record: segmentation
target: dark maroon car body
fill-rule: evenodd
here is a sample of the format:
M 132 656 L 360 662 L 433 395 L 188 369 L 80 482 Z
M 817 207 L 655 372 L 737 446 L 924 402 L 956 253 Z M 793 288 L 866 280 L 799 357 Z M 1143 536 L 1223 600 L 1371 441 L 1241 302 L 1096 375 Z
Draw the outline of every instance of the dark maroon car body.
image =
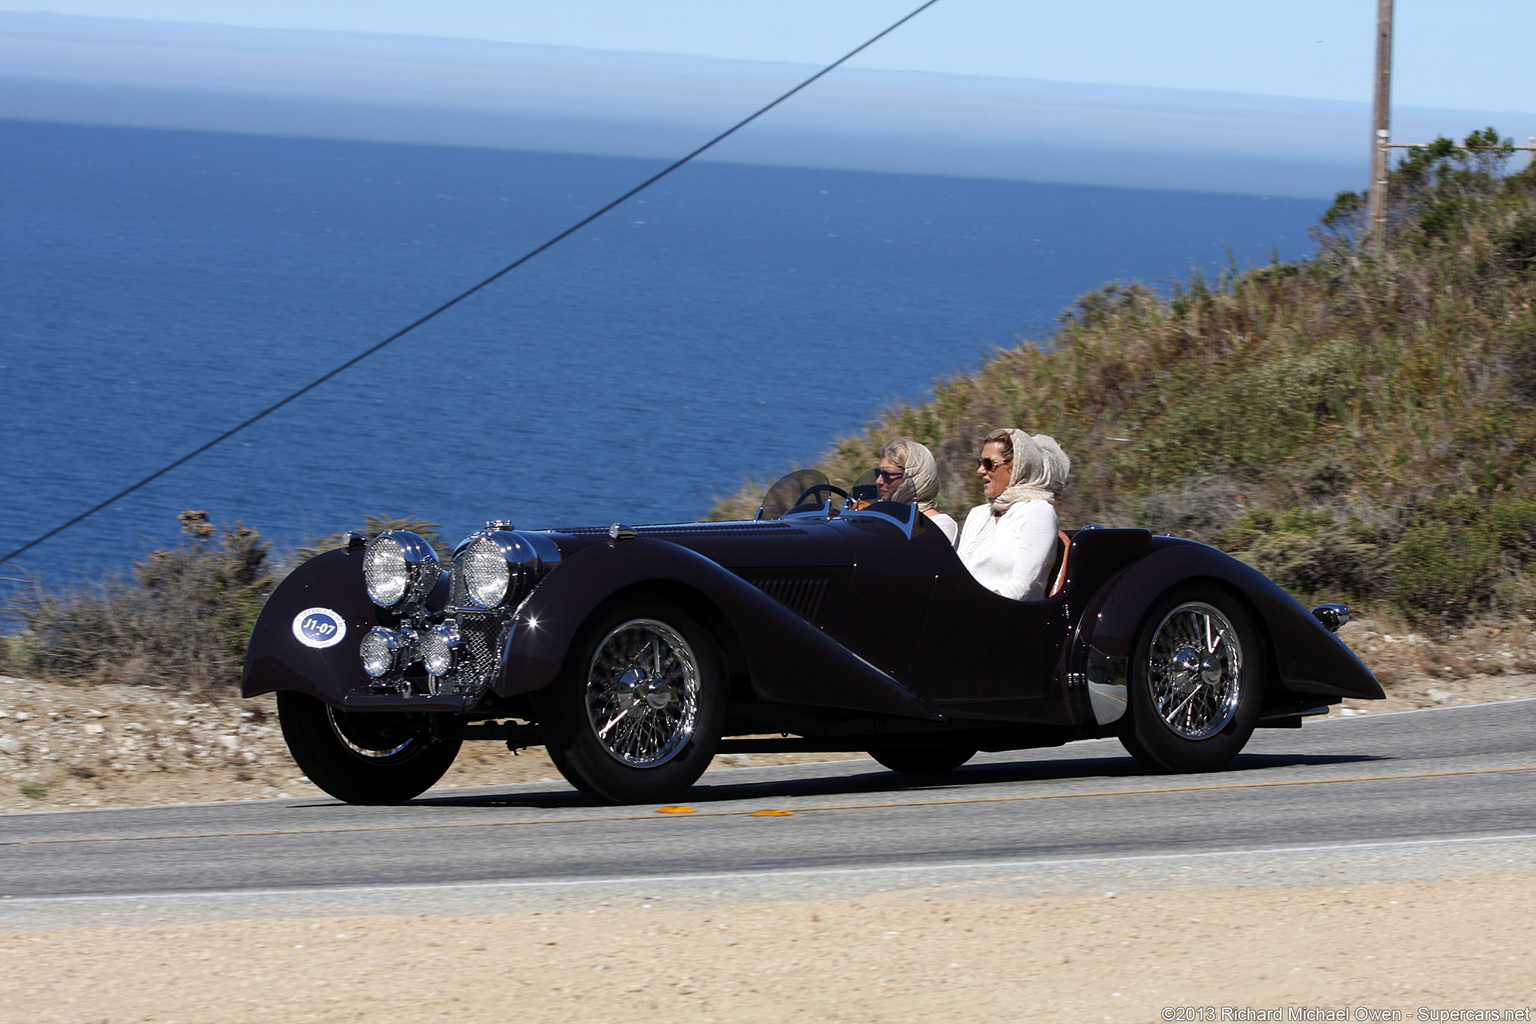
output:
M 1011 601 L 977 584 L 940 531 L 912 506 L 884 503 L 839 509 L 829 500 L 772 520 L 501 532 L 504 546 L 524 545 L 525 595 L 493 622 L 468 623 L 460 677 L 428 678 L 418 666 L 387 693 L 361 668 L 359 644 L 374 627 L 393 628 L 399 620 L 372 602 L 364 583 L 362 540 L 303 563 L 272 595 L 251 637 L 243 684 L 247 697 L 276 690 L 305 696 L 329 709 L 330 721 L 398 722 L 406 732 L 433 743 L 492 738 L 517 746 L 547 741 L 546 703 L 581 668 L 570 663 L 585 628 L 615 605 L 679 609 L 717 652 L 726 677 L 716 749 L 1017 749 L 1127 733 L 1134 715 L 1138 659 L 1147 660 L 1149 617 L 1170 594 L 1212 604 L 1241 627 L 1252 701 L 1246 725 L 1292 727 L 1346 698 L 1381 698 L 1373 676 L 1324 623 L 1344 610 L 1310 612 L 1260 572 L 1208 545 L 1138 529 L 1086 528 L 1064 535 L 1056 592 L 1042 600 Z M 327 610 L 344 623 L 344 638 L 324 645 L 297 641 L 304 611 Z M 425 623 L 455 612 L 446 569 L 418 613 Z

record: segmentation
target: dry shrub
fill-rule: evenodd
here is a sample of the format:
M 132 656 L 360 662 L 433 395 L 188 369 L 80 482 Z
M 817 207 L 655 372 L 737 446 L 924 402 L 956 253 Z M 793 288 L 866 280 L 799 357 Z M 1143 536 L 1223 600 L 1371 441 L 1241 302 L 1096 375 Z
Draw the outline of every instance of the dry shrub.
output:
M 453 552 L 449 544 L 441 535 L 439 525 L 416 517 L 403 517 L 395 518 L 367 515 L 362 530 L 357 530 L 370 540 L 387 531 L 400 530 L 416 533 L 431 545 L 441 561 L 446 564 Z M 302 562 L 326 551 L 347 546 L 351 531 L 345 531 L 329 535 L 297 549 L 295 553 L 297 561 Z
M 1426 643 L 1419 646 L 1416 652 L 1418 667 L 1427 675 L 1441 675 L 1448 669 L 1455 669 L 1454 659 L 1445 649 L 1433 643 Z
M 1210 537 L 1231 525 L 1246 510 L 1246 500 L 1241 487 L 1228 477 L 1191 477 L 1172 486 L 1156 489 L 1140 500 L 1128 504 L 1128 517 L 1131 522 L 1160 533 L 1170 533 L 1198 538 Z
M 257 531 L 239 524 L 217 527 L 202 510 L 180 513 L 181 536 L 176 546 L 151 552 L 126 575 L 110 575 L 92 583 L 50 590 L 34 577 L 25 590 L 0 602 L 0 616 L 12 627 L 0 636 L 0 671 L 86 683 L 107 682 L 146 683 L 199 692 L 237 686 L 250 632 L 265 602 L 290 565 L 346 543 L 346 532 L 320 539 L 280 561 L 271 557 L 270 546 Z M 363 531 L 369 538 L 392 528 L 420 533 L 445 560 L 450 553 L 435 524 L 420 519 L 367 516 Z
M 268 564 L 269 546 L 257 532 L 242 525 L 215 527 L 200 510 L 181 513 L 182 535 L 177 547 L 155 551 L 136 564 L 131 576 L 111 576 L 91 585 L 50 592 L 35 578 L 27 591 L 7 601 L 2 612 L 15 626 L 0 647 L 0 669 L 86 682 L 146 682 L 196 691 L 232 686 L 238 681 L 247 638 L 265 599 L 278 580 Z

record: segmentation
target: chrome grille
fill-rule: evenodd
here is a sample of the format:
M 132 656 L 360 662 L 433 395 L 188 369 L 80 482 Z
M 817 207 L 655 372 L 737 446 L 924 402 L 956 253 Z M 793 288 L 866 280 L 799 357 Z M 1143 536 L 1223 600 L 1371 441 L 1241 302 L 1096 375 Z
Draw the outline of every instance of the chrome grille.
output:
M 462 573 L 455 572 L 450 575 L 449 606 L 456 608 L 464 608 L 472 605 Z
M 481 691 L 491 684 L 500 652 L 503 623 L 499 616 L 491 613 L 479 613 L 461 610 L 456 615 L 460 640 L 463 645 L 461 659 L 449 678 L 454 692 L 473 693 Z

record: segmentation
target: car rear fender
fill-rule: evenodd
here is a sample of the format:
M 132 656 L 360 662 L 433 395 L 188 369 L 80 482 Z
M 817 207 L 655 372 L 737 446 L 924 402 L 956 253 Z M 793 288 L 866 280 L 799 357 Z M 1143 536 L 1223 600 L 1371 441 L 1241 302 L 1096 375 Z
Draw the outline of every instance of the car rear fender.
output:
M 1166 545 L 1134 563 L 1102 585 L 1084 610 L 1073 645 L 1071 671 L 1087 682 L 1091 693 L 1100 685 L 1122 685 L 1138 632 L 1152 603 L 1173 587 L 1203 579 L 1221 587 L 1248 607 L 1262 636 L 1279 686 L 1299 694 L 1376 699 L 1385 696 L 1378 683 L 1351 650 L 1284 590 L 1257 570 L 1214 548 L 1192 541 L 1170 539 Z M 1095 707 L 1101 723 L 1105 712 Z
M 587 619 L 612 597 L 651 588 L 676 594 L 681 587 L 714 610 L 711 616 L 726 623 L 741 654 L 755 695 L 764 700 L 935 719 L 943 715 L 890 676 L 832 639 L 795 612 L 700 553 L 659 538 L 641 536 L 594 545 L 569 556 L 537 586 L 517 612 L 504 644 L 501 672 L 493 688 L 504 697 L 536 691 L 552 683 L 559 675 L 567 653 Z

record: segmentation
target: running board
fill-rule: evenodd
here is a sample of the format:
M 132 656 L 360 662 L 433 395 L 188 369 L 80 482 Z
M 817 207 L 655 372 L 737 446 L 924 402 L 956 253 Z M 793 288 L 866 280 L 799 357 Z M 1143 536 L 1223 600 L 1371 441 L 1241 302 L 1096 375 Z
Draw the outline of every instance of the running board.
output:
M 1302 727 L 1304 717 L 1325 716 L 1330 712 L 1330 705 L 1322 705 L 1298 711 L 1288 710 L 1261 717 L 1255 728 L 1298 729 Z

